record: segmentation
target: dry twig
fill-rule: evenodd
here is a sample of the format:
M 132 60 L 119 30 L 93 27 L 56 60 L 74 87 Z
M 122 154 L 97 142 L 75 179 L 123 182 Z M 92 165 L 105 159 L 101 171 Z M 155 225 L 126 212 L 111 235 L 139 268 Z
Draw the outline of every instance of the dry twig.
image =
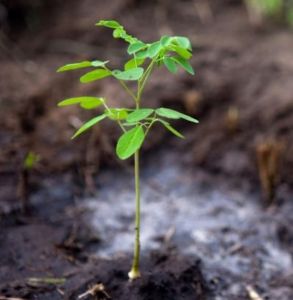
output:
M 66 281 L 66 279 L 64 278 L 53 278 L 50 277 L 46 278 L 28 278 L 26 283 L 32 286 L 36 286 L 37 287 L 41 285 L 61 285 L 65 283 Z
M 257 155 L 259 174 L 263 192 L 267 202 L 268 207 L 274 202 L 275 198 L 275 194 L 277 185 L 279 181 L 280 166 L 281 162 L 281 158 L 284 147 L 283 143 L 274 139 L 272 139 L 258 144 L 256 149 Z
M 103 284 L 96 284 L 91 287 L 84 293 L 78 296 L 78 299 L 83 299 L 89 296 L 97 297 L 98 294 L 101 294 L 107 298 L 105 299 L 111 299 L 110 295 L 107 293 Z
M 256 291 L 252 286 L 248 285 L 247 287 L 246 285 L 246 288 L 248 295 L 249 296 L 251 300 L 264 300 Z

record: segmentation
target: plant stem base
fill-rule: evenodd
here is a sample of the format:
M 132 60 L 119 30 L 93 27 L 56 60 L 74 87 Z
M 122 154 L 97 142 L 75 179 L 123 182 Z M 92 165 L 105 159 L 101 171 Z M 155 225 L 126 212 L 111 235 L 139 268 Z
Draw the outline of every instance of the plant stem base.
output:
M 141 274 L 139 270 L 131 269 L 131 270 L 128 274 L 128 276 L 130 280 L 131 281 L 132 281 L 139 278 L 140 276 L 141 278 Z

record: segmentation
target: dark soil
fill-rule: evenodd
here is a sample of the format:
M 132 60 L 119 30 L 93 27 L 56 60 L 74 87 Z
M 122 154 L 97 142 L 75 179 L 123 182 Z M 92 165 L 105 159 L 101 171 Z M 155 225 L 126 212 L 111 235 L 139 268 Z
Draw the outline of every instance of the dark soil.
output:
M 25 299 L 74 299 L 95 284 L 103 284 L 106 292 L 99 292 L 96 299 L 107 299 L 107 294 L 116 300 L 133 299 L 139 300 L 198 299 L 251 300 L 246 286 L 252 286 L 264 299 L 281 300 L 293 300 L 292 273 L 288 266 L 277 273 L 268 268 L 263 257 L 277 255 L 280 261 L 288 261 L 273 250 L 279 248 L 292 259 L 293 247 L 292 214 L 293 156 L 293 89 L 293 40 L 292 31 L 269 24 L 256 28 L 249 23 L 245 10 L 239 1 L 211 1 L 211 17 L 203 20 L 193 1 L 140 1 L 130 0 L 96 1 L 92 0 L 52 1 L 3 1 L 0 6 L 0 297 L 19 297 Z M 111 79 L 107 84 L 80 85 L 76 74 L 61 75 L 54 73 L 57 67 L 71 61 L 112 58 L 111 65 L 119 67 L 124 57 L 122 42 L 110 40 L 110 31 L 92 26 L 99 19 L 118 19 L 130 31 L 144 40 L 157 39 L 161 33 L 183 34 L 191 38 L 195 50 L 193 64 L 198 74 L 193 78 L 181 72 L 176 78 L 158 69 L 145 94 L 147 106 L 165 106 L 177 108 L 200 118 L 198 127 L 177 125 L 187 137 L 183 142 L 172 139 L 158 127 L 150 137 L 144 150 L 145 157 L 142 168 L 153 174 L 168 151 L 190 176 L 178 175 L 183 186 L 192 180 L 206 190 L 232 189 L 245 196 L 230 205 L 245 209 L 244 197 L 259 208 L 253 217 L 233 228 L 227 226 L 208 234 L 219 242 L 207 245 L 211 248 L 206 257 L 200 250 L 192 255 L 184 253 L 185 239 L 179 236 L 179 243 L 160 244 L 161 251 L 143 251 L 143 278 L 133 283 L 126 281 L 131 255 L 126 253 L 106 259 L 99 255 L 109 241 L 91 223 L 87 208 L 88 196 L 111 195 L 111 186 L 106 192 L 102 189 L 104 173 L 111 178 L 120 178 L 116 172 L 128 172 L 130 164 L 116 160 L 114 148 L 119 131 L 108 122 L 102 132 L 99 127 L 72 143 L 69 139 L 78 124 L 91 116 L 92 112 L 82 112 L 76 108 L 61 109 L 55 107 L 58 100 L 74 95 L 89 94 L 106 96 L 112 104 L 125 105 L 125 96 Z M 234 253 L 255 264 L 240 276 L 210 264 L 210 255 L 224 250 L 233 263 Z M 30 173 L 28 190 L 30 205 L 27 216 L 22 213 L 20 182 L 23 159 L 30 150 L 40 155 L 40 161 Z M 262 189 L 259 177 L 259 167 L 264 149 L 269 149 L 275 162 L 271 194 Z M 162 185 L 164 178 L 150 184 L 164 200 L 169 189 L 180 195 L 182 187 L 175 188 Z M 65 278 L 65 284 L 53 285 L 42 283 L 33 286 L 28 280 L 32 278 Z M 126 233 L 133 216 L 121 215 L 125 229 L 111 227 L 118 235 Z M 229 208 L 218 207 L 212 200 L 207 199 L 214 208 L 215 221 L 222 213 L 229 217 Z M 270 254 L 261 244 L 268 240 L 267 232 L 272 232 L 273 239 Z M 243 237 L 243 245 L 233 244 L 234 231 L 237 237 Z M 105 215 L 99 222 L 103 224 L 108 221 Z M 269 229 L 263 232 L 264 222 Z M 219 230 L 224 235 L 218 238 Z
M 2 218 L 1 225 L 0 239 L 2 247 L 0 249 L 0 295 L 6 297 L 20 297 L 24 299 L 75 299 L 96 284 L 103 283 L 106 293 L 113 299 L 179 299 L 206 299 L 209 292 L 207 284 L 203 276 L 198 259 L 179 256 L 177 252 L 171 249 L 166 252 L 154 252 L 142 258 L 143 277 L 135 282 L 129 282 L 127 274 L 131 265 L 131 256 L 107 260 L 97 257 L 93 251 L 99 248 L 101 241 L 99 236 L 94 232 L 82 221 L 84 213 L 73 207 L 70 198 L 63 193 L 61 197 L 55 194 L 54 199 L 43 195 L 41 203 L 35 203 L 35 207 L 30 216 L 25 217 L 19 213 L 10 214 Z M 33 278 L 44 279 L 49 278 L 64 279 L 65 283 L 60 286 L 41 282 L 33 284 L 29 281 Z M 97 299 L 108 299 L 103 292 L 97 294 Z
M 113 299 L 143 299 L 147 300 L 158 299 L 207 299 L 207 289 L 202 275 L 200 269 L 198 261 L 179 258 L 175 255 L 154 253 L 150 258 L 144 260 L 144 267 L 145 271 L 142 278 L 134 282 L 128 282 L 127 273 L 129 270 L 130 261 L 125 259 L 115 260 L 110 262 L 101 262 L 94 267 L 100 271 L 91 281 L 86 283 L 83 287 L 71 295 L 70 299 L 74 299 L 88 287 L 96 283 L 104 282 L 106 291 L 110 294 Z M 91 272 L 94 274 L 97 272 Z

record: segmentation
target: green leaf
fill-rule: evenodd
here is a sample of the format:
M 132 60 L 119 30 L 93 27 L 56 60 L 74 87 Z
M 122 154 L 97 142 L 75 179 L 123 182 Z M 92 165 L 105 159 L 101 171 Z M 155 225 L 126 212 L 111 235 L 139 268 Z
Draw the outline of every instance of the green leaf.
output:
M 192 117 L 177 111 L 172 109 L 166 108 L 160 108 L 156 109 L 156 112 L 159 116 L 164 117 L 171 119 L 183 119 L 194 123 L 198 123 L 198 120 Z
M 156 42 L 150 45 L 150 46 L 147 50 L 148 56 L 151 58 L 155 57 L 160 51 L 162 48 L 162 46 L 159 40 L 158 42 Z
M 127 62 L 126 63 L 124 66 L 124 68 L 126 71 L 130 69 L 136 68 L 144 63 L 145 59 L 140 59 L 134 58 L 132 59 Z
M 75 70 L 83 68 L 92 67 L 97 67 L 104 66 L 110 61 L 102 61 L 96 60 L 91 62 L 89 61 L 85 61 L 74 63 L 68 64 L 61 67 L 56 71 L 58 72 L 63 72 L 68 71 Z
M 142 126 L 137 126 L 128 131 L 125 132 L 119 139 L 116 148 L 116 152 L 119 158 L 123 160 L 128 158 L 132 156 L 135 152 L 139 150 L 144 140 L 145 136 Z
M 139 41 L 137 42 L 136 42 L 132 44 L 130 44 L 127 50 L 128 54 L 130 54 L 130 55 L 135 53 L 147 47 L 148 46 L 144 43 L 140 41 Z
M 77 97 L 73 98 L 70 98 L 60 101 L 58 104 L 59 107 L 67 106 L 71 105 L 80 104 L 80 102 L 86 97 Z
M 120 28 L 116 28 L 113 32 L 113 37 L 116 38 L 123 38 L 124 35 L 125 37 L 126 33 L 126 32 L 123 27 L 118 27 Z
M 79 129 L 72 137 L 72 139 L 76 138 L 78 136 L 96 124 L 107 117 L 106 116 L 105 114 L 102 115 L 98 116 L 94 118 L 93 118 L 82 125 Z
M 91 64 L 93 67 L 98 67 L 105 66 L 105 64 L 106 64 L 110 61 L 104 61 L 94 60 L 96 61 L 92 61 Z
M 186 37 L 177 36 L 176 38 L 175 36 L 175 39 L 179 46 L 186 49 L 190 50 L 192 49 L 190 40 Z
M 102 26 L 114 29 L 121 27 L 122 27 L 117 21 L 113 20 L 101 20 L 97 23 L 95 24 L 98 26 Z
M 103 69 L 99 69 L 92 71 L 88 73 L 87 73 L 80 78 L 80 80 L 82 83 L 86 83 L 94 81 L 107 77 L 111 75 L 111 72 L 107 70 Z
M 136 58 L 139 59 L 144 59 L 150 56 L 149 55 L 148 49 L 144 50 L 143 50 L 136 53 Z
M 65 66 L 60 67 L 57 71 L 58 72 L 62 72 L 74 70 L 83 68 L 92 67 L 92 62 L 88 61 L 83 61 L 81 62 L 74 63 L 63 65 Z
M 104 98 L 99 97 L 95 97 L 83 96 L 84 97 L 80 97 L 70 98 L 66 99 L 58 103 L 59 108 L 60 107 L 78 104 L 80 104 L 81 107 L 86 109 L 90 109 L 95 108 L 103 104 L 104 102 Z
M 39 160 L 40 159 L 39 155 L 38 155 L 35 153 L 31 151 L 26 155 L 23 165 L 26 170 L 30 170 L 33 169 L 36 164 Z
M 168 130 L 173 134 L 178 137 L 184 139 L 185 137 L 173 127 L 167 122 L 160 120 L 159 120 L 165 127 Z
M 172 57 L 173 60 L 177 63 L 184 69 L 189 73 L 192 75 L 196 74 L 195 73 L 192 67 L 189 62 L 185 59 L 180 57 Z
M 163 36 L 162 36 L 160 40 L 161 44 L 163 47 L 167 47 L 171 42 L 173 38 L 169 36 L 165 36 L 167 35 Z
M 126 71 L 114 70 L 112 73 L 114 77 L 120 80 L 132 80 L 134 81 L 140 79 L 144 72 L 144 69 L 140 67 L 138 67 L 136 68 L 130 69 Z
M 147 108 L 140 108 L 142 109 L 137 109 L 133 111 L 133 112 L 129 114 L 126 120 L 129 123 L 133 123 L 138 122 L 150 116 L 154 111 L 153 109 Z
M 164 63 L 164 64 L 168 70 L 172 73 L 176 73 L 177 71 L 177 66 L 175 62 L 169 57 L 164 57 L 163 61 Z
M 180 119 L 180 115 L 179 112 L 176 111 L 168 108 L 159 108 L 155 110 L 157 111 L 156 112 L 159 116 L 164 117 L 171 119 Z
M 104 98 L 87 97 L 88 99 L 83 100 L 80 104 L 81 107 L 85 109 L 93 109 L 98 107 L 102 105 L 103 103 L 104 105 Z
M 102 20 L 99 22 L 95 24 L 98 26 L 102 26 L 107 27 L 113 29 L 113 37 L 116 38 L 120 38 L 127 42 L 131 44 L 139 41 L 138 39 L 128 34 L 127 33 L 122 25 L 117 22 L 118 21 L 112 20 Z
M 187 50 L 181 47 L 177 46 L 173 46 L 171 49 L 177 53 L 178 55 L 187 60 L 191 58 L 192 56 L 192 54 Z
M 105 113 L 108 118 L 112 120 L 122 120 L 127 118 L 128 117 L 128 113 L 126 109 L 122 108 L 112 108 L 104 111 L 106 112 Z
M 114 38 L 118 38 L 122 39 L 126 42 L 130 44 L 132 44 L 140 41 L 136 38 L 128 34 L 123 27 L 119 28 L 116 28 L 113 32 L 113 36 Z

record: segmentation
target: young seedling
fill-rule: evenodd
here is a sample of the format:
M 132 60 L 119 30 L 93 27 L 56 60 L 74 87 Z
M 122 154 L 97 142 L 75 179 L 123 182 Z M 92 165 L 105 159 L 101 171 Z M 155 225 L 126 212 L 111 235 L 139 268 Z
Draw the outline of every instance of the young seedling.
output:
M 29 208 L 29 205 L 30 175 L 33 169 L 34 169 L 40 158 L 37 154 L 31 151 L 30 150 L 25 157 L 21 167 L 20 173 L 20 177 L 18 187 L 18 192 L 21 203 L 21 209 L 24 214 L 28 212 Z
M 122 87 L 133 101 L 135 106 L 134 108 L 108 107 L 106 98 L 102 97 L 82 96 L 74 98 L 65 99 L 58 104 L 59 106 L 78 105 L 85 109 L 95 109 L 101 106 L 102 112 L 82 125 L 72 138 L 75 138 L 103 120 L 108 119 L 117 123 L 122 130 L 122 134 L 118 140 L 116 147 L 116 154 L 122 161 L 134 156 L 134 168 L 136 204 L 135 225 L 135 240 L 134 255 L 132 267 L 128 275 L 131 280 L 140 277 L 139 263 L 140 259 L 140 163 L 140 150 L 144 141 L 150 130 L 155 123 L 159 123 L 177 137 L 183 138 L 183 135 L 174 128 L 169 122 L 180 119 L 194 123 L 198 123 L 198 121 L 192 117 L 175 110 L 163 107 L 155 108 L 141 107 L 142 95 L 147 82 L 154 69 L 162 66 L 172 73 L 176 73 L 180 67 L 190 74 L 194 76 L 194 71 L 189 61 L 192 56 L 192 52 L 191 44 L 188 38 L 181 36 L 163 36 L 157 41 L 150 43 L 146 43 L 130 35 L 125 31 L 124 27 L 114 20 L 102 20 L 95 25 L 99 26 L 103 26 L 113 30 L 113 37 L 124 40 L 128 44 L 127 53 L 131 57 L 124 65 L 123 70 L 112 70 L 109 66 L 109 61 L 85 61 L 68 64 L 58 69 L 58 72 L 68 71 L 86 68 L 90 68 L 94 69 L 80 77 L 81 83 L 87 83 L 111 77 L 117 80 Z M 128 83 L 130 81 L 135 82 L 135 88 L 131 88 Z

